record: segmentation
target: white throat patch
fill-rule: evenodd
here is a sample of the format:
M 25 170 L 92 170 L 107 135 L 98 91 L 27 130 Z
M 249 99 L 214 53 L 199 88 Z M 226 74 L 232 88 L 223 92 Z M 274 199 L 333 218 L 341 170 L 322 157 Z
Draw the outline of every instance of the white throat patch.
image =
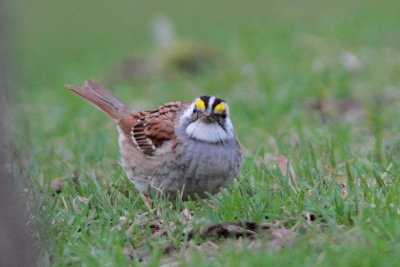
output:
M 218 123 L 206 123 L 200 120 L 197 120 L 188 125 L 186 129 L 186 133 L 191 137 L 198 140 L 211 143 L 216 143 L 224 141 L 233 137 L 232 123 L 227 118 L 226 129 L 225 131 Z

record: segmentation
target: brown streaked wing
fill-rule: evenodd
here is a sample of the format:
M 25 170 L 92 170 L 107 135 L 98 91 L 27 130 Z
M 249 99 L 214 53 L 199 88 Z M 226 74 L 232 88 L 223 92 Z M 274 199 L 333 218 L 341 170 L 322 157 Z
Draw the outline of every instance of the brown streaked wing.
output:
M 147 156 L 153 156 L 155 151 L 166 142 L 175 138 L 175 125 L 177 114 L 189 105 L 189 102 L 171 102 L 165 104 L 154 110 L 150 111 L 140 112 L 143 116 L 138 118 L 136 124 L 133 125 L 129 131 L 130 133 L 130 138 L 133 144 Z
M 132 127 L 137 123 L 136 112 L 134 115 L 122 118 L 117 123 L 119 127 L 126 137 L 129 139 L 131 138 L 131 133 Z

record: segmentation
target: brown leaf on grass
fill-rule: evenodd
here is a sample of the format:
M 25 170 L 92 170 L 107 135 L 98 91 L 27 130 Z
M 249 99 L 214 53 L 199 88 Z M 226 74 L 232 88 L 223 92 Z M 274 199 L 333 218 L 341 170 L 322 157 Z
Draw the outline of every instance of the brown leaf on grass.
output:
M 294 169 L 292 165 L 286 157 L 282 155 L 278 155 L 277 158 L 277 160 L 278 166 L 283 176 L 284 175 L 286 177 L 289 171 L 289 184 L 291 188 L 294 192 L 299 192 L 299 190 L 296 181 L 297 180 Z
M 286 176 L 287 175 L 288 167 L 289 169 L 289 176 L 293 183 L 294 182 L 296 181 L 296 177 L 294 169 L 292 165 L 286 157 L 282 155 L 278 155 L 277 158 L 277 162 L 282 175 Z

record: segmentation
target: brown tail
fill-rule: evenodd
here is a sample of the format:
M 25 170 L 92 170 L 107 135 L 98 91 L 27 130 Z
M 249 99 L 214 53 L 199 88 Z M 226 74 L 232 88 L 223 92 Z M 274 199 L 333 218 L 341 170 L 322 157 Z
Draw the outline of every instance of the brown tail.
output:
M 126 116 L 132 114 L 132 110 L 128 106 L 118 99 L 108 90 L 101 85 L 95 82 L 88 80 L 84 82 L 83 88 L 79 88 L 71 85 L 66 85 L 70 90 L 90 102 L 108 115 L 112 118 L 117 121 Z

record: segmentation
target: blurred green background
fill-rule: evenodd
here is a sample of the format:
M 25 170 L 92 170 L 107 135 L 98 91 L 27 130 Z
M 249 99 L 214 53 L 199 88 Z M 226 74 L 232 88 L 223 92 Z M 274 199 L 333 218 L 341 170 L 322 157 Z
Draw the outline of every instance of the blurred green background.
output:
M 127 199 L 120 196 L 115 188 L 130 187 L 117 163 L 119 155 L 113 123 L 98 111 L 69 92 L 63 84 L 81 85 L 85 79 L 92 79 L 103 83 L 135 109 L 150 109 L 168 101 L 191 100 L 200 95 L 212 94 L 225 98 L 231 107 L 232 119 L 247 158 L 240 179 L 223 194 L 200 208 L 188 203 L 185 207 L 196 210 L 193 221 L 221 222 L 235 220 L 263 220 L 264 215 L 280 220 L 295 217 L 306 211 L 323 217 L 329 226 L 323 236 L 330 236 L 322 246 L 312 246 L 313 237 L 321 235 L 320 231 L 313 232 L 296 248 L 254 256 L 247 251 L 238 254 L 230 248 L 218 255 L 213 263 L 234 265 L 267 263 L 305 265 L 335 265 L 371 266 L 398 262 L 400 233 L 399 205 L 400 143 L 398 116 L 400 105 L 400 1 L 345 0 L 221 1 L 159 1 L 19 0 L 9 4 L 13 26 L 13 85 L 16 90 L 18 119 L 17 131 L 21 154 L 31 154 L 24 164 L 38 203 L 39 220 L 49 262 L 61 265 L 72 264 L 126 263 L 121 251 L 123 246 L 133 246 L 140 233 L 129 236 L 109 231 L 122 215 L 132 219 L 144 210 L 133 189 Z M 175 45 L 163 50 L 154 36 L 154 24 L 160 16 L 165 16 L 175 30 Z M 289 190 L 276 164 L 276 155 L 285 155 L 293 165 L 302 194 Z M 81 182 L 77 189 L 71 184 L 59 195 L 54 195 L 50 185 L 55 179 L 71 179 L 77 175 Z M 201 62 L 201 70 L 191 73 L 173 63 L 182 58 Z M 83 208 L 83 216 L 73 205 L 86 197 L 93 206 Z M 345 189 L 355 176 L 351 190 L 342 196 L 338 184 Z M 285 189 L 279 194 L 270 193 L 277 183 Z M 169 220 L 180 213 L 166 209 L 165 213 Z M 154 252 L 152 257 L 156 265 L 161 256 Z M 91 232 L 86 235 L 77 230 L 78 226 Z M 203 263 L 210 260 L 206 255 L 199 255 Z M 158 245 L 153 243 L 150 251 L 157 251 Z M 337 242 L 334 234 L 344 233 Z
M 278 58 L 284 63 L 310 60 L 317 51 L 307 56 L 303 55 L 313 49 L 299 46 L 313 36 L 327 42 L 327 46 L 336 46 L 341 49 L 359 50 L 364 49 L 379 49 L 398 46 L 399 22 L 397 18 L 399 3 L 395 1 L 334 1 L 252 1 L 244 3 L 240 1 L 172 1 L 155 1 L 151 3 L 144 1 L 37 1 L 22 1 L 15 4 L 17 11 L 13 17 L 17 24 L 18 30 L 17 35 L 18 69 L 26 73 L 26 81 L 34 84 L 55 83 L 61 79 L 66 79 L 73 69 L 84 77 L 97 75 L 101 71 L 115 64 L 129 53 L 150 53 L 152 48 L 151 23 L 156 15 L 166 15 L 176 27 L 177 35 L 181 38 L 207 42 L 229 54 L 238 49 L 248 60 L 266 61 Z
M 398 85 L 399 72 L 397 51 L 400 35 L 400 22 L 397 17 L 400 4 L 396 1 L 334 1 L 252 1 L 244 3 L 240 1 L 176 1 L 172 2 L 156 1 L 151 3 L 139 1 L 20 1 L 13 4 L 18 14 L 12 17 L 15 22 L 15 68 L 18 75 L 17 82 L 26 89 L 25 95 L 31 103 L 49 104 L 59 110 L 62 103 L 54 100 L 61 97 L 71 103 L 77 101 L 62 85 L 67 83 L 80 85 L 84 79 L 94 79 L 104 83 L 113 75 L 112 71 L 131 55 L 153 56 L 162 58 L 153 37 L 152 26 L 156 17 L 162 15 L 168 18 L 175 29 L 177 42 L 203 43 L 213 49 L 222 60 L 218 67 L 205 72 L 201 77 L 176 76 L 172 79 L 166 75 L 151 75 L 150 79 L 129 82 L 121 93 L 127 102 L 146 100 L 147 105 L 157 105 L 170 100 L 185 99 L 190 100 L 200 94 L 216 94 L 229 100 L 236 110 L 241 105 L 242 122 L 238 125 L 239 129 L 260 128 L 270 131 L 277 130 L 277 124 L 292 124 L 304 107 L 303 103 L 310 97 L 344 97 L 354 95 L 362 98 L 368 95 L 374 98 L 386 88 Z M 357 70 L 351 71 L 346 70 L 346 53 L 356 57 Z M 117 76 L 118 84 L 106 84 L 118 91 L 126 80 Z M 290 115 L 290 121 L 284 121 Z

